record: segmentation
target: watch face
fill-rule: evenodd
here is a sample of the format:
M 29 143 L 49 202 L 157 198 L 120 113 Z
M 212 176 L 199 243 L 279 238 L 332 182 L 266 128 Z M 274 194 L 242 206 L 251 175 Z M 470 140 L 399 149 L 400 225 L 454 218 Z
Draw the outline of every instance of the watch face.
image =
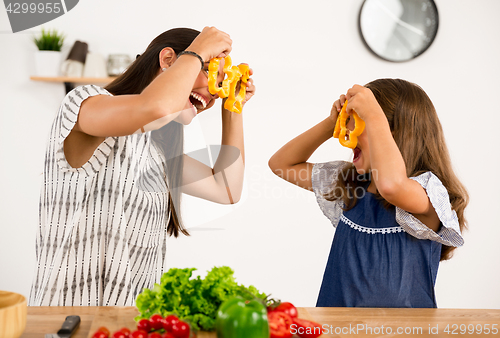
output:
M 406 61 L 414 58 L 423 53 L 432 43 L 436 35 L 438 28 L 438 13 L 437 8 L 433 0 L 365 0 L 361 8 L 359 18 L 359 27 L 362 38 L 369 49 L 375 54 L 385 60 L 396 62 Z

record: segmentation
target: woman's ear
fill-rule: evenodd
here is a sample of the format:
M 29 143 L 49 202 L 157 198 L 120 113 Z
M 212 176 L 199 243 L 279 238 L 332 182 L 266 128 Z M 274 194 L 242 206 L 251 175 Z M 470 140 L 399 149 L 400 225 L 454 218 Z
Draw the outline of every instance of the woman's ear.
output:
M 169 68 L 175 61 L 177 57 L 175 51 L 170 47 L 166 47 L 160 51 L 159 58 L 160 67 L 161 69 L 165 68 Z

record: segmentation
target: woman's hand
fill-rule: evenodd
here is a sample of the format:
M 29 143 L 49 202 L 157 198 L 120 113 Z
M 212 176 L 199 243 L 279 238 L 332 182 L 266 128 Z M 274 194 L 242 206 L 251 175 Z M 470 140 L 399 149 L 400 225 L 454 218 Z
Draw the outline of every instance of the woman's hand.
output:
M 251 99 L 255 93 L 256 89 L 252 78 L 249 78 L 247 82 L 246 93 L 245 98 L 242 102 L 243 105 Z M 253 75 L 253 71 L 251 68 L 249 71 L 249 75 L 251 76 Z M 239 84 L 236 91 L 237 94 L 239 90 Z
M 353 87 L 349 89 L 345 97 L 346 100 L 348 100 L 348 104 L 346 110 L 348 114 L 352 114 L 352 109 L 366 122 L 369 118 L 375 114 L 380 114 L 384 115 L 383 111 L 376 99 L 372 91 L 366 87 L 358 85 L 354 85 Z
M 244 99 L 242 102 L 243 107 L 254 95 L 256 90 L 256 87 L 252 78 L 249 78 L 246 84 L 246 94 Z M 237 85 L 235 89 L 235 96 L 236 94 L 237 96 L 240 91 L 241 85 L 241 80 L 239 80 Z M 252 76 L 253 74 L 253 70 L 249 68 L 249 75 Z M 223 99 L 222 107 L 224 107 L 227 98 Z
M 205 27 L 186 50 L 195 52 L 202 57 L 205 62 L 207 62 L 216 57 L 226 57 L 231 52 L 232 48 L 232 41 L 230 37 L 227 33 L 221 31 L 214 27 Z

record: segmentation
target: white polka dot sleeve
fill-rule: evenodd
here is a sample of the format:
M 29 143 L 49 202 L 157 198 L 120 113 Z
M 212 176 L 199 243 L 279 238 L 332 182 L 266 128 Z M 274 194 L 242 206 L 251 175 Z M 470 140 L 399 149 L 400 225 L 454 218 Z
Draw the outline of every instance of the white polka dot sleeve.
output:
M 458 247 L 463 245 L 464 241 L 460 231 L 458 218 L 456 212 L 452 210 L 447 190 L 439 179 L 431 172 L 427 172 L 416 177 L 410 177 L 419 183 L 426 191 L 431 203 L 437 214 L 442 225 L 440 229 L 437 233 L 432 230 L 411 214 L 400 208 L 396 207 L 396 222 L 401 225 L 405 232 L 419 239 L 426 239 L 438 242 L 448 246 Z

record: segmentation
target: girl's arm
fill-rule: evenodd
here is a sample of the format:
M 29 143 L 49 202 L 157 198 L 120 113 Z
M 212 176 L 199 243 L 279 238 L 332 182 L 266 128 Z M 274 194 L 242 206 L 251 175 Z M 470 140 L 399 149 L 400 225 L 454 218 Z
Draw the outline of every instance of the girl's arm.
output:
M 243 114 L 234 113 L 224 109 L 224 100 L 222 106 L 222 132 L 221 149 L 213 169 L 198 161 L 197 161 L 186 155 L 184 157 L 183 192 L 187 194 L 222 204 L 232 204 L 238 202 L 241 196 L 243 185 L 245 163 L 243 125 Z M 244 101 L 244 104 L 255 94 L 255 86 L 251 78 L 247 84 L 247 94 Z
M 365 130 L 370 148 L 370 158 L 372 178 L 380 195 L 390 203 L 412 214 L 434 231 L 438 230 L 440 222 L 425 190 L 419 183 L 407 177 L 405 164 L 402 156 L 393 138 L 386 116 L 370 90 L 362 86 L 356 85 L 347 92 L 346 97 L 348 101 L 347 112 L 351 113 L 353 109 L 366 123 Z
M 309 158 L 319 146 L 332 137 L 339 108 L 334 105 L 331 111 L 331 115 L 310 129 L 293 139 L 276 152 L 270 159 L 268 165 L 275 174 L 287 181 L 312 192 L 312 183 L 311 179 L 313 164 L 306 162 Z
M 158 119 L 168 116 L 173 120 L 180 111 L 186 108 L 187 101 L 195 80 L 200 72 L 200 63 L 197 58 L 190 56 L 182 56 L 172 61 L 176 61 L 165 71 L 160 73 L 144 90 L 140 95 L 124 95 L 114 96 L 100 95 L 89 98 L 82 103 L 77 123 L 73 130 L 82 132 L 88 135 L 101 137 L 130 135 L 147 124 Z M 187 49 L 196 52 L 205 60 L 218 56 L 225 56 L 231 51 L 231 40 L 227 34 L 216 29 L 206 27 Z

